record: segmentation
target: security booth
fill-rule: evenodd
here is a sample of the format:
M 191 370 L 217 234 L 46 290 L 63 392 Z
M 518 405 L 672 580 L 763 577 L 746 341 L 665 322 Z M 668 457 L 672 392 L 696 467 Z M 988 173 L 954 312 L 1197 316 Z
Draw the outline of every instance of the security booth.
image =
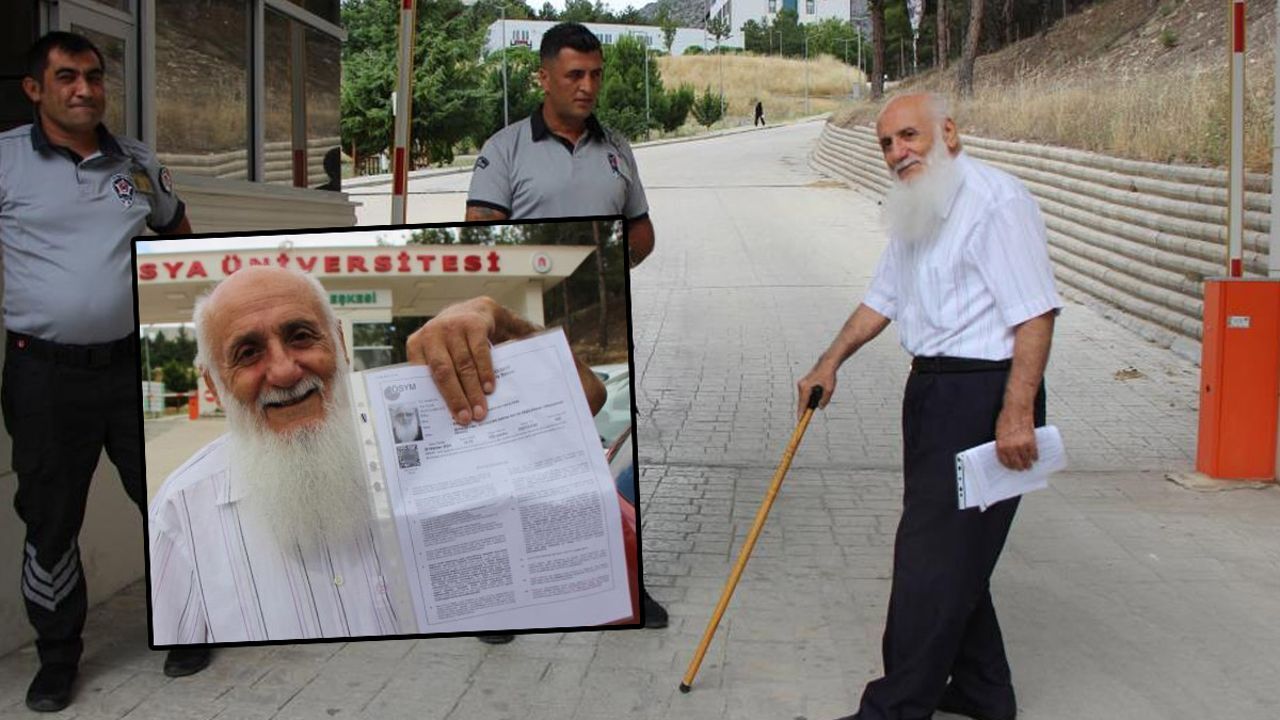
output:
M 396 321 L 414 322 L 413 329 L 448 305 L 483 295 L 488 296 L 535 324 L 544 324 L 543 295 L 573 273 L 592 252 L 595 246 L 495 245 L 452 245 L 358 246 L 217 251 L 157 253 L 139 254 L 137 264 L 139 324 L 190 323 L 196 299 L 220 280 L 245 267 L 264 265 L 296 268 L 316 276 L 328 291 L 329 302 L 341 324 L 349 362 L 356 371 L 400 361 L 403 349 L 390 343 Z M 202 378 L 199 399 L 201 415 L 217 412 Z

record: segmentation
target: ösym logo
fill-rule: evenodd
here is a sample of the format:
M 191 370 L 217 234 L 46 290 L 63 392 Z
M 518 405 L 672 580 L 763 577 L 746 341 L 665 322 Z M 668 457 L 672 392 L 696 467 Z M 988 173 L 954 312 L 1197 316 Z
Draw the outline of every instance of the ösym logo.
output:
M 416 384 L 412 383 L 401 383 L 390 385 L 384 388 L 383 394 L 387 400 L 392 401 L 398 400 L 402 392 L 416 390 Z
M 532 255 L 531 261 L 532 267 L 534 271 L 540 274 L 545 274 L 550 272 L 552 268 L 552 261 L 550 256 L 544 252 L 537 252 Z

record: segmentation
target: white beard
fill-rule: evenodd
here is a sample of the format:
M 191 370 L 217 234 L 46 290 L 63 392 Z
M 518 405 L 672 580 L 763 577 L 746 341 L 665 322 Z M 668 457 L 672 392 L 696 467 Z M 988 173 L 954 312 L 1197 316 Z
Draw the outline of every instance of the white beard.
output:
M 266 426 L 261 410 L 248 407 L 218 387 L 228 419 L 231 481 L 244 490 L 244 505 L 275 532 L 281 543 L 288 545 L 296 541 L 306 546 L 323 542 L 338 543 L 351 541 L 367 527 L 369 501 L 362 482 L 363 468 L 347 383 L 347 363 L 340 357 L 330 396 L 324 398 L 325 416 L 321 423 L 280 434 Z
M 961 179 L 954 157 L 949 152 L 939 136 L 924 159 L 924 168 L 912 181 L 905 181 L 899 178 L 896 171 L 891 171 L 892 185 L 886 194 L 883 215 L 892 237 L 908 242 L 921 242 L 933 238 L 940 228 L 949 202 Z

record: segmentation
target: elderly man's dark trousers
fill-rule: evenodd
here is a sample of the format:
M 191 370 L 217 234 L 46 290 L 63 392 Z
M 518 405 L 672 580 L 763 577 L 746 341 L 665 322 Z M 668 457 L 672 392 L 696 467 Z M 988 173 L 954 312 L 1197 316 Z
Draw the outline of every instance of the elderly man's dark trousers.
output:
M 885 675 L 865 687 L 858 716 L 862 720 L 919 720 L 931 717 L 944 693 L 991 717 L 1011 717 L 1016 708 L 1009 667 L 988 583 L 1005 541 L 1019 502 L 1017 497 L 991 506 L 984 512 L 958 509 L 955 463 L 955 453 L 992 440 L 1003 397 L 1008 369 L 969 372 L 913 372 L 908 381 L 903 404 L 904 467 L 904 508 L 895 539 L 893 580 L 882 649 Z M 1042 425 L 1045 419 L 1045 392 L 1042 384 L 1035 403 L 1035 424 Z
M 104 447 L 119 472 L 128 495 L 142 511 L 147 501 L 141 467 L 140 400 L 136 337 L 92 348 L 57 346 L 10 333 L 7 339 L 0 399 L 6 428 L 13 441 L 12 466 L 19 480 L 14 507 L 26 526 L 21 587 L 29 620 L 37 632 L 37 649 L 42 664 L 78 662 L 82 649 L 81 633 L 87 613 L 87 593 L 78 540 L 91 480 Z

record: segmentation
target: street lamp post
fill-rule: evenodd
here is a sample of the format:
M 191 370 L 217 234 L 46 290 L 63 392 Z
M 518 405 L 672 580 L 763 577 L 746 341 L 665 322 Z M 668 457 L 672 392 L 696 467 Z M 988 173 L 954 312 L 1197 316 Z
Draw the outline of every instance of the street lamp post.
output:
M 500 4 L 502 41 L 500 48 L 502 55 L 503 108 L 504 126 L 509 125 L 508 94 L 507 56 L 507 49 L 509 42 L 506 30 L 505 22 L 506 18 L 505 13 L 505 2 Z
M 808 51 L 807 32 L 802 24 L 801 28 L 804 42 L 804 57 L 805 79 L 805 114 L 808 115 L 810 111 L 809 96 L 809 74 Z

